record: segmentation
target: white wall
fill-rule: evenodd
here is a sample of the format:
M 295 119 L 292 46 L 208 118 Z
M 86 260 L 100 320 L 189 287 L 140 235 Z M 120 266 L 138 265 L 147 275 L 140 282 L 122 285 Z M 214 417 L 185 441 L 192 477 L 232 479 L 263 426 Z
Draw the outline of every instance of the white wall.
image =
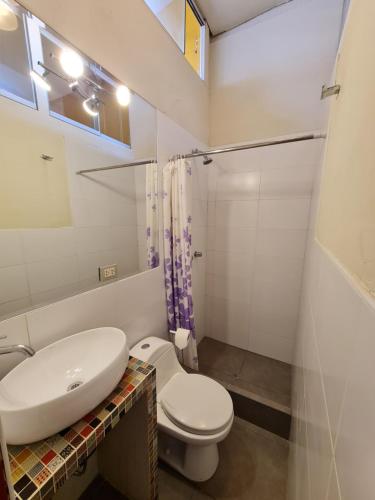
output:
M 327 104 L 320 101 L 321 86 L 325 83 L 329 83 L 338 44 L 342 13 L 343 0 L 295 0 L 212 40 L 210 47 L 210 144 L 215 145 L 238 142 L 291 134 L 303 131 L 325 128 Z
M 196 136 L 207 142 L 208 138 L 208 88 L 206 82 L 202 81 L 182 55 L 174 41 L 164 29 L 143 0 L 90 0 L 55 2 L 48 0 L 21 0 L 22 4 L 77 47 L 150 102 Z
M 343 239 L 338 246 L 318 243 L 314 219 L 309 240 L 303 295 L 297 339 L 293 395 L 293 443 L 290 458 L 289 500 L 351 500 L 355 499 L 370 500 L 374 499 L 374 480 L 375 400 L 373 395 L 375 338 L 375 299 L 338 252 L 357 239 L 354 235 Z M 329 192 L 329 200 L 341 199 L 342 193 L 357 197 L 348 216 L 339 211 L 341 216 L 329 228 L 335 233 L 343 224 L 349 226 L 361 235 L 361 250 L 368 259 L 374 259 L 374 247 L 368 254 L 362 227 L 365 218 L 360 205 L 369 206 L 368 218 L 373 232 L 374 211 L 371 207 L 371 183 L 374 175 L 367 177 L 367 173 L 373 171 L 375 155 L 372 122 L 373 112 L 369 98 L 374 88 L 374 62 L 370 56 L 374 42 L 373 20 L 375 15 L 374 0 L 352 2 L 337 67 L 337 78 L 343 90 L 338 99 L 332 100 L 328 136 L 321 181 L 315 189 L 313 218 L 319 202 L 319 221 L 331 215 L 332 207 L 327 208 L 322 201 L 329 179 L 328 173 L 334 170 L 337 181 Z M 348 224 L 351 211 L 356 214 L 355 222 Z M 358 181 L 353 182 L 351 176 L 354 169 Z M 341 183 L 346 180 L 345 190 Z
M 365 294 L 331 255 L 330 256 L 311 235 L 309 248 L 295 360 L 296 368 L 294 377 L 292 443 L 290 458 L 289 500 L 309 499 L 350 500 L 357 498 L 363 500 L 372 500 L 374 496 L 373 476 L 375 407 L 373 395 L 373 381 L 375 377 L 375 367 L 373 359 L 375 350 L 375 302 Z
M 313 141 L 245 151 L 220 156 L 209 169 L 208 263 L 207 284 L 208 305 L 206 335 L 229 344 L 290 363 L 292 359 L 297 322 L 312 188 L 321 152 L 322 140 Z

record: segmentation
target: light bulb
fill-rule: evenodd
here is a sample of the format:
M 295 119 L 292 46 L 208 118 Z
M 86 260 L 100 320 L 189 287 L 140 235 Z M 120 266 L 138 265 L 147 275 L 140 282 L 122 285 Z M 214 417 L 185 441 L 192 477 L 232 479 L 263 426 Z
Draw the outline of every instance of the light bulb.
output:
M 91 97 L 83 101 L 82 105 L 84 109 L 89 115 L 94 117 L 98 116 L 99 112 L 98 107 L 98 102 L 96 96 L 93 94 Z
M 72 78 L 76 79 L 82 76 L 84 71 L 84 65 L 82 57 L 78 53 L 73 50 L 69 48 L 64 48 L 61 52 L 59 57 L 59 61 L 62 68 L 66 74 Z
M 14 31 L 17 29 L 18 25 L 18 20 L 17 16 L 8 5 L 4 2 L 0 0 L 0 30 L 7 31 Z
M 45 79 L 44 75 L 42 75 L 33 70 L 31 70 L 30 73 L 30 75 L 34 82 L 40 87 L 49 92 L 50 90 L 51 92 L 51 86 L 47 80 Z
M 130 102 L 131 96 L 130 90 L 124 85 L 119 85 L 116 90 L 116 96 L 118 103 L 122 106 L 128 106 Z

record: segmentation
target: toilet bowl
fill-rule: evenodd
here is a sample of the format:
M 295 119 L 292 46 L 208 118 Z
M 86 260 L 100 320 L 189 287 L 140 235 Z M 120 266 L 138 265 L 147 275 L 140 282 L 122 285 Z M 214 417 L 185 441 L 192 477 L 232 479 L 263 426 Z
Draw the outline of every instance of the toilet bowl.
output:
M 207 481 L 215 472 L 219 462 L 218 443 L 226 438 L 231 428 L 234 418 L 232 401 L 227 391 L 217 382 L 205 376 L 198 374 L 189 374 L 183 369 L 178 360 L 172 343 L 156 337 L 148 337 L 136 344 L 130 351 L 130 355 L 156 366 L 157 416 L 159 435 L 159 457 L 190 480 L 197 481 Z

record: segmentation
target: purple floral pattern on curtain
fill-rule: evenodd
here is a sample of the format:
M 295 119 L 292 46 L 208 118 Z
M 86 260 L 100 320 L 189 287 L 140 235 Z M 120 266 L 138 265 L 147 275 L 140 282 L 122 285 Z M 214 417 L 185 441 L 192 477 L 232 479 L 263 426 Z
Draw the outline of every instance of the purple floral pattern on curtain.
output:
M 164 266 L 168 321 L 169 330 L 175 330 L 180 327 L 190 331 L 190 338 L 188 346 L 184 351 L 183 360 L 184 364 L 194 369 L 198 369 L 198 361 L 193 309 L 192 288 L 192 201 L 192 170 L 189 162 L 184 159 L 179 159 L 169 162 L 164 168 L 163 175 L 163 209 L 164 251 Z
M 158 166 L 155 162 L 147 165 L 146 170 L 146 236 L 147 258 L 147 268 L 152 269 L 159 266 L 158 237 L 159 239 L 158 226 Z

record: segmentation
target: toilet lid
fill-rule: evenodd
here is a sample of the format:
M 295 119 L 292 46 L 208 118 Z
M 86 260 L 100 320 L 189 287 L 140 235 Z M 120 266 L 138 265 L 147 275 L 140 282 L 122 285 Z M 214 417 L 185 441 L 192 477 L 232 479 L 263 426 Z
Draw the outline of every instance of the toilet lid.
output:
M 233 415 L 233 405 L 229 394 L 225 388 L 215 381 L 207 377 L 196 374 L 179 373 L 173 377 L 169 383 L 163 389 L 160 402 L 164 411 L 171 420 L 178 426 L 183 429 L 196 434 L 215 434 L 225 428 L 230 421 Z

